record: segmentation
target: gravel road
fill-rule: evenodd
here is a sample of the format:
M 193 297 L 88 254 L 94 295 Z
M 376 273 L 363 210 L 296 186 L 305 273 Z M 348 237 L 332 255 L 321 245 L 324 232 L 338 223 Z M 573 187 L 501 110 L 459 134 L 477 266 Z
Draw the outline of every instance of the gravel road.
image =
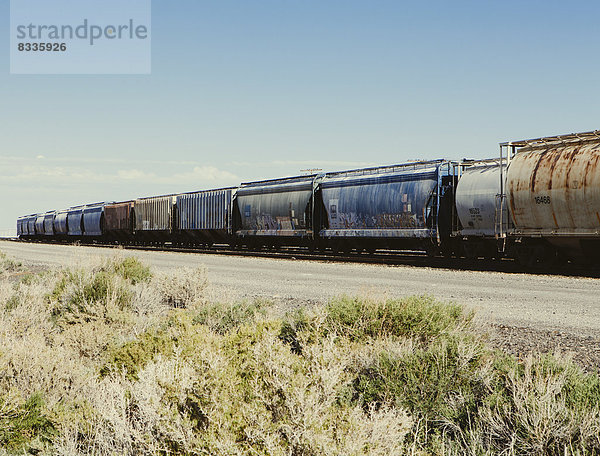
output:
M 212 296 L 227 299 L 265 297 L 283 306 L 292 307 L 309 303 L 322 303 L 339 294 L 397 297 L 419 294 L 428 294 L 444 301 L 453 301 L 475 309 L 482 326 L 489 332 L 492 344 L 518 355 L 534 350 L 552 351 L 557 350 L 573 352 L 576 359 L 588 370 L 600 365 L 600 279 L 588 278 L 437 269 L 418 267 L 259 258 L 202 254 L 137 251 L 126 251 L 125 255 L 133 255 L 155 268 L 163 270 L 176 267 L 203 265 L 207 267 Z M 32 244 L 0 241 L 0 250 L 27 264 L 35 266 L 70 265 L 94 256 L 109 256 L 115 254 L 115 249 L 77 246 Z

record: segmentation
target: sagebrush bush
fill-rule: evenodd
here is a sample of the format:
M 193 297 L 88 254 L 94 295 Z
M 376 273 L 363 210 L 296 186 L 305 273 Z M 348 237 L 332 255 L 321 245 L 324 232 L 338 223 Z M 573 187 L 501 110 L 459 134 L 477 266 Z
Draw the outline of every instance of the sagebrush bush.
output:
M 489 349 L 471 329 L 472 314 L 466 314 L 457 306 L 437 303 L 428 298 L 413 298 L 385 303 L 346 298 L 333 301 L 328 307 L 326 320 L 341 331 L 346 331 L 348 339 L 366 341 L 384 336 L 411 336 L 418 341 L 411 352 L 391 353 L 385 350 L 358 371 L 346 396 L 364 408 L 399 406 L 407 410 L 420 424 L 409 437 L 413 444 L 427 451 L 484 454 L 508 453 L 513 454 L 595 454 L 600 451 L 600 377 L 584 373 L 568 359 L 554 356 L 528 357 L 522 362 Z
M 136 257 L 128 257 L 119 261 L 114 261 L 110 263 L 110 269 L 123 278 L 130 281 L 134 285 L 138 283 L 149 282 L 152 278 L 152 274 L 149 267 L 140 262 Z
M 154 276 L 153 284 L 164 302 L 175 308 L 184 308 L 191 307 L 201 302 L 207 285 L 206 272 L 204 268 L 189 268 L 185 267 L 176 269 L 174 273 L 159 273 Z
M 111 372 L 124 372 L 128 379 L 134 380 L 138 380 L 138 372 L 142 369 L 159 354 L 169 355 L 173 350 L 175 341 L 165 332 L 156 330 L 143 333 L 137 337 L 134 341 L 128 342 L 121 346 L 109 350 L 108 359 L 106 363 L 100 370 L 101 377 L 108 375 Z
M 344 296 L 333 300 L 327 305 L 328 326 L 335 331 L 344 332 L 351 340 L 362 340 L 386 335 L 393 336 L 418 338 L 423 341 L 429 341 L 438 336 L 453 330 L 460 329 L 472 320 L 473 314 L 464 310 L 461 306 L 453 304 L 446 304 L 438 302 L 431 297 L 411 297 L 399 300 L 378 301 Z
M 0 280 L 0 454 L 99 455 L 312 455 L 529 455 L 600 454 L 600 377 L 584 373 L 568 359 L 551 355 L 533 356 L 520 361 L 488 348 L 484 340 L 473 331 L 472 314 L 455 304 L 443 304 L 428 296 L 386 301 L 342 296 L 325 306 L 301 310 L 282 317 L 268 301 L 207 303 L 205 270 L 189 269 L 154 274 L 135 259 L 117 257 L 85 265 Z
M 600 450 L 600 378 L 596 375 L 586 375 L 567 358 L 546 355 L 528 356 L 522 363 L 509 363 L 499 372 L 496 387 L 479 411 L 482 426 L 494 447 L 499 450 L 509 443 L 523 454 L 547 454 L 562 455 L 568 449 L 575 449 L 584 454 L 586 449 L 597 454 Z
M 29 397 L 26 401 L 19 403 L 12 399 L 0 396 L 0 448 L 13 452 L 17 452 L 27 445 L 33 451 L 38 450 L 45 445 L 49 443 L 56 433 L 54 425 L 46 414 L 45 406 L 43 398 L 40 393 L 35 393 Z
M 259 317 L 264 317 L 266 313 L 266 309 L 270 304 L 269 302 L 258 300 L 252 302 L 222 303 L 213 304 L 209 303 L 197 309 L 195 312 L 193 320 L 195 324 L 201 324 L 206 325 L 219 334 L 224 334 L 240 325 L 254 322 Z
M 13 259 L 8 257 L 4 252 L 0 251 L 0 276 L 17 272 L 23 271 L 23 266 L 21 262 L 16 261 Z

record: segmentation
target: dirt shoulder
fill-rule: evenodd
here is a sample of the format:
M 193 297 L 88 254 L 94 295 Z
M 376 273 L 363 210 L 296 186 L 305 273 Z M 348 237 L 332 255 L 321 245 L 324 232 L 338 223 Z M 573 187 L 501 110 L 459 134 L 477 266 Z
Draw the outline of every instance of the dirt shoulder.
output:
M 575 362 L 588 372 L 594 372 L 600 370 L 600 338 L 593 336 L 583 336 L 563 330 L 542 330 L 529 327 L 512 326 L 501 324 L 490 324 L 482 329 L 488 335 L 490 345 L 505 352 L 520 358 L 532 353 L 559 353 L 571 356 Z

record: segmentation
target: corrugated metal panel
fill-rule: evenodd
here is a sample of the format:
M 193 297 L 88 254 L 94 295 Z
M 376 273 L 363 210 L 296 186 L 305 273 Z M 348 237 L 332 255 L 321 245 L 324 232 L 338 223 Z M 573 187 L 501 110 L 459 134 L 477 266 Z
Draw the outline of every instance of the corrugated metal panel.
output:
M 73 208 L 68 211 L 67 222 L 68 220 L 68 235 L 73 236 L 81 236 L 83 233 L 82 227 L 83 217 L 83 210 L 82 206 L 77 208 Z
M 132 228 L 131 213 L 134 203 L 133 201 L 106 205 L 104 209 L 105 221 L 105 229 L 108 231 L 125 231 L 129 232 Z
M 103 219 L 104 205 L 99 205 L 101 206 L 85 207 L 83 210 L 83 236 L 101 236 L 103 233 Z
M 456 209 L 463 228 L 459 234 L 465 236 L 495 236 L 499 213 L 499 196 L 501 192 L 500 177 L 500 165 L 496 163 L 489 163 L 484 165 L 475 165 L 464 170 L 457 186 L 456 193 Z M 507 218 L 506 202 L 504 202 L 503 214 L 505 225 Z M 503 165 L 504 171 L 507 166 Z
M 243 184 L 245 187 L 238 189 L 236 198 L 241 222 L 241 229 L 239 233 L 244 235 L 283 236 L 307 236 L 312 229 L 310 221 L 311 217 L 311 202 L 314 176 L 303 176 L 301 177 L 271 181 Z
M 38 216 L 32 216 L 28 218 L 28 235 L 31 236 L 35 235 L 36 233 L 35 228 L 37 217 Z
M 507 184 L 509 204 L 515 228 L 518 233 L 531 234 L 542 234 L 548 236 L 560 236 L 569 235 L 596 236 L 600 234 L 600 141 L 562 145 L 562 144 L 523 148 L 512 158 L 507 174 Z
M 35 234 L 38 235 L 43 235 L 45 234 L 44 227 L 45 214 L 40 214 L 36 216 L 35 223 Z
M 28 236 L 29 234 L 29 222 L 30 218 L 29 216 L 27 217 L 23 217 L 21 224 L 22 234 L 24 236 Z
M 230 226 L 232 201 L 232 189 L 222 189 L 218 190 L 204 191 L 178 195 L 176 200 L 178 211 L 177 228 L 180 230 L 229 230 Z
M 68 211 L 63 211 L 58 213 L 57 213 L 54 220 L 54 230 L 55 234 L 68 234 L 67 220 Z
M 171 231 L 173 203 L 174 205 L 174 196 L 162 196 L 136 200 L 134 204 L 135 220 L 135 231 Z
M 46 236 L 50 236 L 54 235 L 54 228 L 53 226 L 56 213 L 53 212 L 45 214 L 44 219 L 44 233 Z
M 21 236 L 25 234 L 23 230 L 23 224 L 24 220 L 23 218 L 19 218 L 18 220 L 17 218 L 17 236 Z
M 321 186 L 323 203 L 327 214 L 328 229 L 321 232 L 322 237 L 347 237 L 354 236 L 377 237 L 427 237 L 435 231 L 427 231 L 428 219 L 434 215 L 429 212 L 433 205 L 438 183 L 438 166 L 425 166 L 418 169 L 399 169 L 399 171 L 366 175 L 354 173 L 346 177 L 326 177 Z M 380 233 L 374 233 L 378 230 L 385 230 Z

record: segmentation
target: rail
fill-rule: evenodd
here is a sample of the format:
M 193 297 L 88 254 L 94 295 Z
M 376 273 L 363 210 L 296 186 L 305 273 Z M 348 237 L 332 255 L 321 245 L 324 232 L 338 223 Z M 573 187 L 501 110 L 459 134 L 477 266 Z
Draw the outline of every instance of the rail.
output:
M 522 265 L 510 258 L 494 259 L 472 259 L 460 257 L 429 257 L 426 252 L 407 250 L 378 250 L 372 254 L 366 251 L 354 251 L 349 253 L 335 252 L 330 249 L 318 252 L 311 252 L 308 248 L 296 247 L 286 247 L 279 249 L 271 249 L 263 248 L 259 250 L 241 249 L 232 249 L 222 245 L 205 248 L 177 247 L 168 244 L 162 245 L 120 245 L 96 243 L 73 243 L 29 241 L 9 239 L 16 243 L 26 243 L 34 245 L 44 244 L 49 245 L 78 246 L 132 250 L 222 255 L 227 256 L 272 258 L 276 259 L 322 261 L 329 262 L 375 264 L 395 266 L 402 265 L 421 267 L 460 270 L 505 272 L 512 273 L 526 273 L 594 278 L 600 278 L 600 268 L 595 268 L 588 265 L 567 264 L 563 266 L 553 265 L 540 265 L 534 268 Z

